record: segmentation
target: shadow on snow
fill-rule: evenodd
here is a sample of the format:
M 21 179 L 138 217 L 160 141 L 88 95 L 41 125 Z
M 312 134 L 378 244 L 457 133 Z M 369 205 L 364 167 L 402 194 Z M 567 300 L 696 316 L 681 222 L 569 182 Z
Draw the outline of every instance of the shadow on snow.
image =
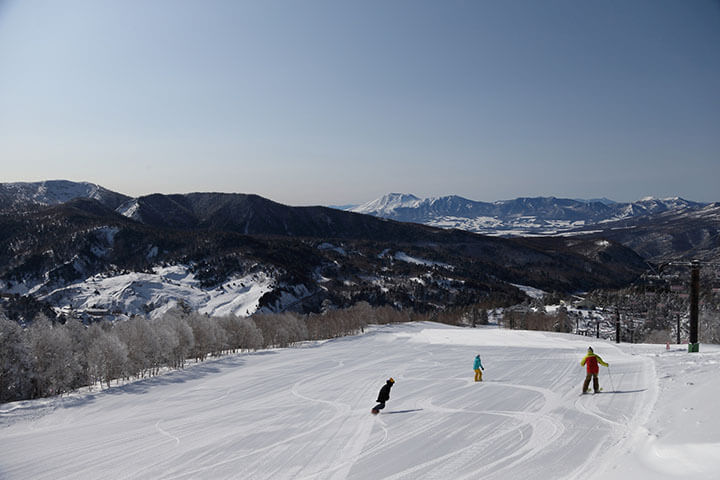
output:
M 635 390 L 614 390 L 602 391 L 601 394 L 622 394 L 639 393 L 647 391 L 647 389 L 639 389 Z

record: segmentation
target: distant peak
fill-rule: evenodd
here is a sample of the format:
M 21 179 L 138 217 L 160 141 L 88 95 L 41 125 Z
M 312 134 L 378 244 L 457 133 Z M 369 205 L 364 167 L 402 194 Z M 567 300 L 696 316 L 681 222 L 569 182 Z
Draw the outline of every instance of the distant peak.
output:
M 401 193 L 393 192 L 354 208 L 352 211 L 361 213 L 380 212 L 388 213 L 393 211 L 398 208 L 409 207 L 414 207 L 422 200 L 412 194 Z
M 676 196 L 661 197 L 651 196 L 646 196 L 639 200 L 640 202 L 651 201 L 686 201 L 682 197 Z
M 393 192 L 388 194 L 387 194 L 382 197 L 383 199 L 394 200 L 398 199 L 405 200 L 419 200 L 419 198 L 412 194 L 410 194 Z

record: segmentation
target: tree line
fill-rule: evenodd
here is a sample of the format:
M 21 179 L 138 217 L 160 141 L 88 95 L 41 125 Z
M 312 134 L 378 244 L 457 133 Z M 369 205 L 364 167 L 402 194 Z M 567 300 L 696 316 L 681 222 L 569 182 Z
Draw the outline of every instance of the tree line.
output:
M 245 318 L 232 315 L 213 317 L 176 307 L 155 320 L 137 316 L 124 321 L 85 324 L 73 318 L 63 323 L 55 322 L 40 314 L 28 327 L 23 327 L 0 312 L 0 403 L 62 394 L 82 387 L 100 384 L 109 386 L 111 382 L 153 376 L 166 369 L 183 369 L 188 361 L 198 361 L 232 353 L 277 347 L 286 347 L 301 341 L 329 339 L 359 333 L 369 324 L 382 324 L 424 320 L 428 317 L 389 307 L 372 307 L 362 301 L 349 309 L 327 311 L 319 314 L 302 315 L 288 312 L 273 314 L 264 313 Z
M 503 310 L 502 323 L 505 328 L 516 329 L 550 331 L 570 333 L 580 327 L 586 331 L 597 328 L 596 322 L 603 326 L 606 338 L 609 329 L 611 338 L 615 338 L 615 324 L 618 313 L 620 315 L 621 341 L 635 343 L 675 343 L 678 336 L 678 323 L 680 327 L 680 337 L 687 342 L 689 317 L 689 300 L 686 295 L 681 295 L 667 290 L 651 291 L 640 286 L 614 291 L 594 291 L 589 293 L 586 298 L 596 309 L 590 322 L 579 313 L 568 311 L 564 306 L 551 313 L 546 312 L 546 305 L 555 305 L 569 298 L 554 294 L 523 303 L 516 309 L 510 308 Z M 698 324 L 700 341 L 704 343 L 720 343 L 720 293 L 707 287 L 701 290 Z

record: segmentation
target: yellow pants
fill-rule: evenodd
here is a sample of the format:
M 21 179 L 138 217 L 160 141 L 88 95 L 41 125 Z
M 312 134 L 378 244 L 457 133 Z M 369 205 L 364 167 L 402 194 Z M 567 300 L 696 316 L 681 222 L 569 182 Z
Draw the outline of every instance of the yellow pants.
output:
M 475 369 L 475 381 L 482 381 L 482 371 L 479 369 Z

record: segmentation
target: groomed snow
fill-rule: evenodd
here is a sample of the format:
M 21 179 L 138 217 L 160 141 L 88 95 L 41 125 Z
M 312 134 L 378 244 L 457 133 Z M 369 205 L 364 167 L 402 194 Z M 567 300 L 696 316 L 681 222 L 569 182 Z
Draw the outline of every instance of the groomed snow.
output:
M 720 390 L 720 347 L 702 345 L 700 354 L 689 354 L 680 346 L 666 350 L 664 345 L 620 345 L 580 336 L 489 328 L 465 329 L 430 323 L 376 326 L 362 335 L 286 349 L 230 356 L 195 365 L 188 369 L 94 393 L 79 393 L 61 398 L 0 405 L 0 478 L 7 479 L 312 479 L 593 479 L 625 479 L 714 478 L 720 451 L 720 422 L 714 406 Z M 589 344 L 611 365 L 601 371 L 603 394 L 579 395 L 584 374 L 579 362 Z M 389 375 L 397 379 L 385 411 L 376 417 L 369 413 L 380 387 Z M 485 382 L 473 382 L 472 359 L 479 352 L 485 366 Z

